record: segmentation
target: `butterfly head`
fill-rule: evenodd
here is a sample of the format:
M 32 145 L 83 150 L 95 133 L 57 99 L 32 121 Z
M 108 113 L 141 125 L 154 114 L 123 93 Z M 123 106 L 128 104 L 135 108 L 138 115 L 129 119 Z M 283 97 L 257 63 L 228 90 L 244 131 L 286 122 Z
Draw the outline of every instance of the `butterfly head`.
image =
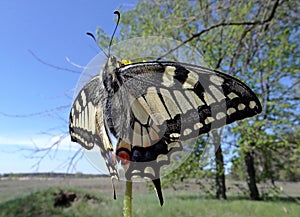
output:
M 102 76 L 103 81 L 107 80 L 108 77 L 112 77 L 112 80 L 115 80 L 115 74 L 116 70 L 122 66 L 123 65 L 122 62 L 118 61 L 116 57 L 114 56 L 109 56 L 104 66 Z

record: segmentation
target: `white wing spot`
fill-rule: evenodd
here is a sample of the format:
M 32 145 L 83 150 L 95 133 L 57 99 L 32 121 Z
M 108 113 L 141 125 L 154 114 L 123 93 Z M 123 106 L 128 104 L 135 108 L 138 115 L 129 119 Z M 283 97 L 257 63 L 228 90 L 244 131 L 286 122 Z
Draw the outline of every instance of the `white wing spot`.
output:
M 217 85 L 222 85 L 224 83 L 224 79 L 221 77 L 215 75 L 211 75 L 213 76 L 210 76 L 210 81 Z
M 81 112 L 81 105 L 80 105 L 78 100 L 76 100 L 75 105 L 76 110 L 79 112 Z
M 79 126 L 78 119 L 77 117 L 74 121 L 74 126 L 77 127 Z
M 78 126 L 82 128 L 83 127 L 82 124 L 82 112 L 80 112 L 78 116 Z
M 238 110 L 244 110 L 246 106 L 244 104 L 240 103 L 238 106 Z
M 109 167 L 110 172 L 111 173 L 109 174 L 114 173 L 114 169 L 111 167 Z
M 172 142 L 168 144 L 168 150 L 170 150 L 172 148 L 180 148 L 181 144 L 180 142 L 174 141 L 176 142 Z
M 161 117 L 162 116 L 166 119 L 170 118 L 166 110 L 165 109 L 163 104 L 160 98 L 159 97 L 158 92 L 156 88 L 157 87 L 149 87 L 145 96 L 146 102 L 148 105 L 152 114 L 153 112 L 160 113 L 161 113 Z
M 185 94 L 189 100 L 192 104 L 195 109 L 196 109 L 200 106 L 205 105 L 205 103 L 197 96 L 195 92 L 187 90 L 186 89 Z
M 168 156 L 163 154 L 162 154 L 158 155 L 158 156 L 156 160 L 159 164 L 160 161 L 167 161 L 168 160 Z
M 91 130 L 94 135 L 95 132 L 95 119 L 94 121 L 95 115 L 95 108 L 91 102 L 88 102 L 88 119 L 89 129 Z
M 251 101 L 249 102 L 249 106 L 251 109 L 255 108 L 256 104 L 256 102 L 255 101 Z
M 188 135 L 193 131 L 189 128 L 188 128 L 184 130 L 183 134 L 184 136 Z
M 149 87 L 147 91 L 148 92 L 145 96 L 146 101 L 150 108 L 151 112 L 152 113 L 149 113 L 151 117 L 155 123 L 160 125 L 162 124 L 164 120 L 166 120 L 170 118 L 168 113 L 165 108 L 161 100 L 158 95 L 155 87 Z
M 226 115 L 224 112 L 219 112 L 218 114 L 217 112 L 216 119 L 219 120 L 223 118 L 227 116 Z
M 226 98 L 224 95 L 225 94 L 213 85 L 210 85 L 209 87 L 210 91 L 214 94 L 215 98 L 220 102 L 222 100 Z
M 174 101 L 174 100 L 171 95 L 169 91 L 163 88 L 161 88 L 159 89 L 162 96 L 165 104 L 169 113 L 170 113 L 172 119 L 173 118 L 176 116 L 176 115 L 181 113 L 180 110 Z
M 142 139 L 142 143 L 143 147 L 149 147 L 151 144 L 150 140 L 149 135 L 146 128 L 144 126 L 142 131 L 143 133 Z
M 153 121 L 155 125 L 153 126 L 158 125 L 162 125 L 167 118 L 165 118 L 159 113 L 152 113 L 154 114 L 150 114 L 150 117 L 152 121 Z
M 178 139 L 179 138 L 181 134 L 177 133 L 171 133 L 170 136 L 172 139 Z
M 137 122 L 134 123 L 133 136 L 133 145 L 136 146 L 142 146 L 141 141 L 141 125 Z
M 88 117 L 89 113 L 88 115 L 88 107 L 86 106 L 83 112 L 84 114 L 84 128 L 88 129 L 90 131 L 92 130 L 90 129 L 89 128 Z
M 196 123 L 194 126 L 194 130 L 197 130 L 203 127 L 203 124 L 201 123 Z
M 207 105 L 210 105 L 216 102 L 214 98 L 209 94 L 206 92 L 204 92 L 203 95 L 204 95 L 204 99 Z
M 238 95 L 233 92 L 232 92 L 227 95 L 229 99 L 239 98 L 238 97 Z
M 149 128 L 149 135 L 152 141 L 155 141 L 160 139 L 159 136 L 153 128 Z
M 193 107 L 187 100 L 179 90 L 174 90 L 174 94 L 179 105 L 183 113 L 185 113 L 189 110 L 194 108 Z
M 137 170 L 133 170 L 132 173 L 132 174 L 136 173 L 140 173 L 140 171 L 136 169 Z M 134 177 L 138 178 L 140 176 L 134 175 L 136 176 L 131 176 Z
M 147 113 L 147 110 L 148 108 L 145 109 L 143 106 L 143 104 L 140 104 L 138 100 L 135 100 L 131 105 L 131 109 L 136 119 L 140 121 L 141 123 L 145 125 L 147 122 L 149 117 L 149 113 Z
M 139 102 L 133 102 L 135 103 L 139 103 L 142 108 L 144 109 L 147 114 L 151 114 L 151 110 L 148 104 L 143 97 L 140 97 L 136 100 Z
M 84 91 L 81 92 L 82 104 L 84 108 L 86 105 L 86 95 Z
M 212 117 L 208 117 L 205 119 L 205 123 L 206 125 L 214 121 L 214 118 Z
M 183 84 L 183 88 L 186 89 L 190 88 L 194 88 L 198 81 L 198 79 L 199 79 L 197 74 L 191 71 L 189 71 L 188 75 L 186 76 L 188 76 L 186 80 Z
M 155 173 L 152 167 L 146 167 L 144 170 L 145 173 L 149 173 L 153 175 L 155 175 Z
M 227 111 L 227 115 L 230 115 L 236 112 L 236 109 L 231 107 L 232 108 L 228 108 Z
M 165 71 L 162 78 L 163 82 L 161 84 L 167 87 L 173 86 L 174 84 L 174 80 L 175 70 L 176 68 L 172 66 L 167 66 L 165 69 Z

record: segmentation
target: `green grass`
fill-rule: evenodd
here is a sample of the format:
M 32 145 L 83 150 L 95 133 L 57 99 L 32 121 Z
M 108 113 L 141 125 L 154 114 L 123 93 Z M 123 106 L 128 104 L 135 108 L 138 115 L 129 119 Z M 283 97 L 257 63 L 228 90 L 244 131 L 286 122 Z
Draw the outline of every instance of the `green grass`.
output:
M 15 217 L 20 216 L 24 217 L 43 216 L 61 216 L 65 217 L 72 216 L 95 216 L 95 213 L 101 213 L 97 216 L 115 216 L 115 209 L 110 215 L 109 204 L 114 202 L 107 197 L 104 200 L 104 198 L 82 190 L 77 190 L 69 188 L 53 187 L 46 190 L 36 192 L 26 196 L 19 198 L 7 201 L 0 204 L 0 217 Z M 55 199 L 55 193 L 58 193 L 61 189 L 65 192 L 75 192 L 77 196 L 74 202 L 71 202 L 70 205 L 54 207 Z M 87 199 L 88 196 L 91 199 Z
M 161 208 L 157 199 L 153 192 L 134 192 L 133 199 L 133 216 L 138 217 L 166 217 L 170 216 L 175 217 L 187 217 L 204 216 L 217 217 L 242 217 L 281 217 L 288 216 L 293 217 L 298 217 L 300 212 L 300 206 L 296 202 L 290 201 L 260 201 L 256 202 L 247 200 L 241 200 L 233 199 L 226 201 L 220 201 L 212 199 L 206 199 L 191 192 L 175 192 L 167 191 L 165 194 L 165 204 Z M 43 216 L 61 216 L 65 217 L 78 216 L 100 216 L 98 217 L 122 216 L 123 197 L 120 194 L 116 201 L 112 200 L 111 193 L 106 193 L 102 194 L 84 189 L 61 187 L 52 187 L 45 190 L 42 190 L 10 200 L 0 203 L 0 217 L 20 216 L 24 217 Z M 60 190 L 67 192 L 76 192 L 77 198 L 69 206 L 61 207 L 54 207 L 55 194 Z

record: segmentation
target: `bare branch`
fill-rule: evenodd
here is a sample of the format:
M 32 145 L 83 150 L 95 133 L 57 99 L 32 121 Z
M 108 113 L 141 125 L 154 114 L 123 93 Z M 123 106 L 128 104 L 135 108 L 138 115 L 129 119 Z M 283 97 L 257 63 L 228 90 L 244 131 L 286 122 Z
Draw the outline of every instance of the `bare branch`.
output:
M 284 96 L 295 87 L 300 84 L 300 79 L 296 81 L 289 87 L 283 92 L 282 93 L 278 98 L 282 98 Z M 293 98 L 296 99 L 297 99 L 297 97 Z M 299 98 L 298 99 L 299 101 Z
M 67 131 L 61 135 L 52 143 L 46 147 L 40 148 L 39 148 L 37 144 L 33 141 L 32 142 L 34 146 L 34 149 L 30 148 L 26 148 L 20 149 L 24 151 L 29 151 L 31 152 L 30 156 L 26 156 L 27 158 L 32 159 L 36 159 L 36 162 L 31 166 L 37 171 L 38 171 L 41 163 L 47 157 L 51 157 L 50 152 L 54 150 L 54 154 L 53 157 L 55 157 L 59 147 L 64 139 L 69 135 Z M 83 156 L 83 151 L 82 153 L 81 148 L 78 148 L 74 154 L 58 166 L 59 167 L 64 166 L 62 167 L 67 167 L 66 172 L 74 171 L 76 168 L 77 163 L 81 160 Z
M 266 19 L 262 21 L 259 20 L 253 21 L 231 22 L 223 22 L 212 26 L 203 30 L 198 33 L 194 34 L 189 38 L 184 41 L 179 45 L 170 50 L 166 53 L 157 59 L 157 61 L 163 58 L 168 55 L 182 46 L 195 39 L 196 38 L 198 38 L 205 33 L 218 28 L 228 26 L 251 26 L 260 25 L 269 24 L 272 19 L 273 19 L 277 8 L 278 8 L 279 4 L 279 0 L 277 0 L 274 4 L 270 16 Z
M 27 155 L 27 158 L 32 159 L 37 159 L 37 161 L 32 165 L 32 169 L 33 167 L 37 172 L 39 169 L 39 167 L 42 161 L 48 156 L 49 156 L 50 151 L 51 151 L 55 148 L 56 152 L 58 148 L 59 142 L 55 142 L 53 143 L 49 146 L 45 148 L 39 148 L 37 144 L 33 141 L 32 142 L 34 145 L 35 149 L 33 150 L 30 148 L 24 149 L 26 148 L 20 149 L 24 151 L 25 150 L 30 151 L 33 153 L 28 157 Z M 37 156 L 38 152 L 39 153 L 43 154 L 41 156 Z
M 49 66 L 58 70 L 66 71 L 69 72 L 77 74 L 80 74 L 81 72 L 73 70 L 66 68 L 60 67 L 46 62 L 37 56 L 33 51 L 29 50 L 28 51 L 36 60 L 45 65 Z
M 20 118 L 26 118 L 36 116 L 40 116 L 48 114 L 54 111 L 56 111 L 70 108 L 70 105 L 68 104 L 66 105 L 64 105 L 49 109 L 39 112 L 32 113 L 28 114 L 11 114 L 3 112 L 0 111 L 0 114 L 7 117 Z
M 61 165 L 61 166 L 66 167 L 67 167 L 67 173 L 71 171 L 76 171 L 76 167 L 78 162 L 83 158 L 84 154 L 84 153 L 81 148 L 78 148 L 78 150 L 62 164 Z

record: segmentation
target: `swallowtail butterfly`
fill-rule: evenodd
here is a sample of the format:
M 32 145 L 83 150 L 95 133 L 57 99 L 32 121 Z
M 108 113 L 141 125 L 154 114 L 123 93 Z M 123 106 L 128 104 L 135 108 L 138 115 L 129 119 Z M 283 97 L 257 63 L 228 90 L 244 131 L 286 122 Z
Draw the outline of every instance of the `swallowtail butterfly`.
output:
M 149 178 L 153 181 L 161 205 L 164 203 L 160 184 L 160 171 L 161 167 L 170 163 L 172 154 L 183 149 L 182 142 L 236 121 L 259 114 L 262 109 L 259 100 L 249 87 L 237 79 L 221 72 L 207 68 L 190 64 L 166 61 L 139 62 L 126 65 L 120 62 L 113 56 L 109 56 L 107 61 L 101 73 L 93 77 L 81 90 L 76 97 L 70 113 L 70 121 L 69 130 L 72 141 L 78 143 L 87 149 L 92 149 L 96 145 L 100 147 L 101 154 L 105 160 L 107 167 L 112 178 L 119 179 L 117 164 L 119 160 L 124 167 L 126 179 L 130 180 L 135 177 Z M 115 153 L 111 140 L 111 133 L 118 141 Z

